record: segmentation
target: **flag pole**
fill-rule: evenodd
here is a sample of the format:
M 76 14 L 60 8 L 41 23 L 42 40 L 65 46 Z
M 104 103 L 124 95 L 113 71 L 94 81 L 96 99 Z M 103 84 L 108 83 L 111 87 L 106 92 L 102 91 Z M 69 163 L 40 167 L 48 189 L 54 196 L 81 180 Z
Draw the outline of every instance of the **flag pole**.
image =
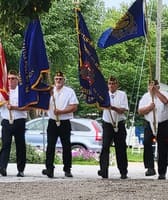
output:
M 118 112 L 117 115 L 116 123 L 113 119 L 113 115 L 112 117 L 111 108 L 109 111 L 112 124 L 113 128 L 114 128 L 115 132 L 118 132 Z
M 45 138 L 45 133 L 46 135 L 45 128 L 45 123 L 44 122 L 45 118 L 45 114 L 43 109 L 42 114 L 42 119 L 43 123 L 42 127 L 43 133 L 43 151 L 44 153 L 46 148 L 44 147 L 46 146 L 45 143 L 46 143 Z
M 150 38 L 149 31 L 147 30 L 146 38 L 147 38 L 148 49 L 149 53 L 149 58 L 148 56 L 149 60 L 149 78 L 152 82 L 153 78 L 152 63 L 151 48 Z M 154 135 L 158 134 L 157 133 L 156 117 L 156 113 L 154 108 L 153 110 L 153 121 Z M 147 18 L 148 20 L 147 13 L 147 4 L 145 0 L 146 19 L 146 24 L 148 30 L 148 21 Z M 152 103 L 154 103 L 154 95 L 152 92 L 151 96 L 152 100 Z
M 78 21 L 77 10 L 80 9 L 80 5 L 79 7 L 80 3 L 79 0 L 72 0 L 74 5 L 75 5 L 75 16 L 76 28 L 78 43 L 78 45 L 79 49 L 78 47 L 80 56 L 79 63 L 80 61 L 80 67 L 82 65 L 81 54 L 80 46 L 79 37 L 79 28 Z
M 51 88 L 51 93 L 50 91 L 52 99 L 54 107 L 54 110 L 58 109 L 56 107 L 56 100 L 54 96 L 54 90 L 53 92 L 54 87 L 52 85 Z M 60 122 L 59 115 L 55 115 L 55 121 L 57 126 L 60 126 Z M 49 80 L 51 86 L 51 77 L 49 73 Z
M 56 103 L 55 102 L 57 102 L 55 101 L 54 92 L 52 91 L 52 94 L 51 95 L 52 95 L 53 104 L 54 104 L 54 110 L 58 109 L 56 108 Z M 55 115 L 56 119 L 55 118 L 57 126 L 60 126 L 61 123 L 60 123 L 59 115 L 57 115 L 57 114 Z M 52 89 L 53 90 L 53 89 Z

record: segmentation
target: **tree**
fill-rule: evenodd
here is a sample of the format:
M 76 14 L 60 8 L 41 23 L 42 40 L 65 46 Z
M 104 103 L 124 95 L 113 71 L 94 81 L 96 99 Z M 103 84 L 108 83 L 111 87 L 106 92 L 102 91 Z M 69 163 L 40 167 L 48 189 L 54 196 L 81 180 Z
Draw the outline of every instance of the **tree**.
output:
M 14 69 L 18 70 L 24 32 L 29 21 L 33 18 L 38 16 L 40 19 L 43 31 L 47 52 L 51 70 L 51 80 L 56 70 L 62 70 L 67 75 L 67 84 L 74 88 L 80 100 L 80 102 L 78 114 L 85 116 L 89 112 L 100 114 L 95 105 L 89 107 L 84 101 L 81 91 L 78 78 L 78 44 L 75 23 L 74 3 L 73 5 L 71 0 L 0 0 L 0 36 L 5 50 L 8 69 Z M 106 80 L 112 73 L 120 80 L 120 87 L 127 92 L 129 98 L 131 110 L 133 110 L 135 105 L 135 98 L 137 94 L 139 80 L 142 67 L 144 47 L 145 41 L 143 37 L 135 39 L 114 45 L 104 50 L 97 48 L 97 40 L 105 29 L 115 25 L 115 24 L 125 12 L 128 8 L 129 5 L 124 4 L 120 10 L 113 9 L 105 10 L 102 0 L 82 0 L 80 6 L 81 10 L 96 48 L 100 63 L 100 68 Z M 168 70 L 168 50 L 168 29 L 168 7 L 164 5 L 163 14 L 162 50 L 161 63 L 161 79 L 164 83 L 168 82 L 167 76 Z M 149 31 L 150 33 L 151 56 L 153 72 L 155 70 L 156 48 L 156 5 L 154 4 L 150 21 Z M 140 97 L 146 90 L 147 82 L 149 78 L 149 60 L 148 53 L 147 51 L 143 65 L 144 66 L 142 76 L 139 94 Z M 148 3 L 149 11 L 153 0 Z
M 35 18 L 39 15 L 44 12 L 48 12 L 49 9 L 51 5 L 51 0 L 0 0 L 0 14 L 1 12 L 0 19 L 0 23 L 2 27 L 2 24 L 6 31 L 13 31 L 15 30 L 15 26 L 17 27 L 21 25 L 22 24 L 24 24 L 27 19 L 31 19 Z

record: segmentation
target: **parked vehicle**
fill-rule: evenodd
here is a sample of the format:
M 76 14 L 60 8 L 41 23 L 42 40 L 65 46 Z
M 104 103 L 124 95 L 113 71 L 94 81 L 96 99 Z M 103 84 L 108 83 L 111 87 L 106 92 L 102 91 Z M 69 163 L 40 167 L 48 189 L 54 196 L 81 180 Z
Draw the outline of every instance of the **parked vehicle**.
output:
M 100 123 L 96 120 L 94 120 L 86 118 L 73 118 L 75 119 L 71 119 L 71 127 L 72 125 L 71 137 L 72 149 L 84 149 L 99 152 L 101 151 L 102 139 L 102 127 Z M 44 118 L 40 117 L 26 122 L 26 143 L 38 148 L 42 149 L 46 149 L 47 137 L 46 131 L 48 123 L 48 117 L 44 117 Z M 143 135 L 142 133 L 137 135 L 136 132 L 136 127 L 135 126 L 128 128 L 127 129 L 127 136 L 126 140 L 127 146 L 133 147 L 135 141 L 135 137 L 139 138 L 139 144 L 141 144 L 141 139 L 143 139 Z M 62 148 L 61 145 L 60 139 L 58 139 L 56 146 L 58 150 Z M 1 136 L 1 124 L 0 126 L 0 138 Z
M 70 120 L 72 129 L 71 134 L 71 139 L 72 149 L 83 149 L 90 150 L 96 152 L 100 152 L 101 148 L 102 138 L 102 128 L 99 123 L 95 120 L 82 118 L 75 118 Z M 42 148 L 46 149 L 47 136 L 46 132 L 48 121 L 48 117 L 40 117 L 42 118 L 38 118 L 28 121 L 26 124 L 26 135 L 25 133 L 26 139 L 26 143 L 36 147 Z M 59 138 L 56 145 L 57 149 L 61 150 L 62 146 L 61 145 L 60 139 Z

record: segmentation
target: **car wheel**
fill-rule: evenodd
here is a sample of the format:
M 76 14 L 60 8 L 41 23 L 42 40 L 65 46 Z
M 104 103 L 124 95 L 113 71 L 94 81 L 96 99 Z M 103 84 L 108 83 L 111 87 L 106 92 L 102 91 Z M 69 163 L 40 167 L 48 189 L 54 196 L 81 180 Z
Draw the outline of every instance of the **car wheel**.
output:
M 88 148 L 83 145 L 79 144 L 72 144 L 71 148 L 74 152 L 74 150 L 79 151 L 84 151 L 82 150 L 86 151 L 87 149 Z
M 73 146 L 73 143 L 71 147 L 72 151 L 72 156 L 83 155 L 87 150 L 88 149 L 84 146 L 80 144 L 74 144 Z

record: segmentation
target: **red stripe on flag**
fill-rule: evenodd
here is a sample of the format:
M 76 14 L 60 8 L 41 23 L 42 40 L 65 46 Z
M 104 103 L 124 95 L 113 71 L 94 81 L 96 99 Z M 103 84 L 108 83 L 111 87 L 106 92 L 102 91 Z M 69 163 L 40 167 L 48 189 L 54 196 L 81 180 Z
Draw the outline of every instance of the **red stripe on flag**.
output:
M 8 100 L 9 99 L 8 92 L 8 84 L 7 71 L 6 62 L 5 55 L 2 45 L 1 41 L 0 44 L 0 92 L 3 96 L 5 100 Z

